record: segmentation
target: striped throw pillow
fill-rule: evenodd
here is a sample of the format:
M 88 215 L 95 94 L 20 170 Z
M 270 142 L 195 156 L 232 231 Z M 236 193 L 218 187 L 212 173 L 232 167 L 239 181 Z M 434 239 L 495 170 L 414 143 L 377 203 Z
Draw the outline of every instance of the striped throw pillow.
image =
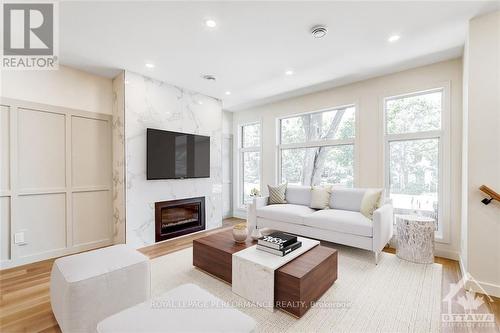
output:
M 287 187 L 287 183 L 286 183 L 276 186 L 272 186 L 268 185 L 269 195 L 268 205 L 269 204 L 286 204 L 287 202 L 285 199 L 285 195 Z

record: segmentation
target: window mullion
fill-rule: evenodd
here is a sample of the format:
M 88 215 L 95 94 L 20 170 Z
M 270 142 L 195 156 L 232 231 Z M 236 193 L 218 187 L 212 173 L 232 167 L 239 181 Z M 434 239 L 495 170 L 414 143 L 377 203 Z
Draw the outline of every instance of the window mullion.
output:
M 240 152 L 256 152 L 260 151 L 260 147 L 256 146 L 258 147 L 253 147 L 239 148 Z
M 341 139 L 337 140 L 332 140 L 316 141 L 312 141 L 300 143 L 281 144 L 279 145 L 279 149 L 290 149 L 307 148 L 324 147 L 335 146 L 350 145 L 354 144 L 355 140 L 353 139 Z
M 391 134 L 387 134 L 386 136 L 386 140 L 390 142 L 393 141 L 415 140 L 422 139 L 428 139 L 439 138 L 443 135 L 441 130 L 436 130 L 438 131 L 433 131 L 417 132 L 411 133 Z

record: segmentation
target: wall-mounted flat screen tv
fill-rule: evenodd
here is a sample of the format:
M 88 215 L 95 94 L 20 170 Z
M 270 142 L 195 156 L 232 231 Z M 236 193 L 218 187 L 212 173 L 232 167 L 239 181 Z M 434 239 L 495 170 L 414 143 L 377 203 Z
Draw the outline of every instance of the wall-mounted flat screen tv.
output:
M 167 131 L 147 128 L 147 180 L 164 179 L 206 178 L 210 177 L 210 137 L 198 135 Z

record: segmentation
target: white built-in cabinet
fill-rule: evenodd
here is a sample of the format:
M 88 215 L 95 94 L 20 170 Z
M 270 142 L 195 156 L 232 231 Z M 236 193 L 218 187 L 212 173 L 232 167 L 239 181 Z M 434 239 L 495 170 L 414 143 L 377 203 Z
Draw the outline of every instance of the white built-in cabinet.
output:
M 112 152 L 111 115 L 86 112 L 77 110 L 10 99 L 1 98 L 0 114 L 0 261 L 3 268 L 111 244 L 113 236 L 112 210 Z

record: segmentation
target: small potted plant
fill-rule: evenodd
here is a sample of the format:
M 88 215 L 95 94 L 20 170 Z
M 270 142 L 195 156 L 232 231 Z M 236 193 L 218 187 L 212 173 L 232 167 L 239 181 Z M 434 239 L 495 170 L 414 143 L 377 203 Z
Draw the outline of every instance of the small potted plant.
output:
M 251 189 L 250 193 L 250 197 L 252 197 L 252 198 L 260 196 L 260 192 L 259 189 L 258 189 L 254 187 L 254 188 Z
M 234 240 L 238 243 L 244 243 L 246 240 L 248 236 L 248 232 L 246 223 L 241 223 L 234 225 L 232 232 Z

